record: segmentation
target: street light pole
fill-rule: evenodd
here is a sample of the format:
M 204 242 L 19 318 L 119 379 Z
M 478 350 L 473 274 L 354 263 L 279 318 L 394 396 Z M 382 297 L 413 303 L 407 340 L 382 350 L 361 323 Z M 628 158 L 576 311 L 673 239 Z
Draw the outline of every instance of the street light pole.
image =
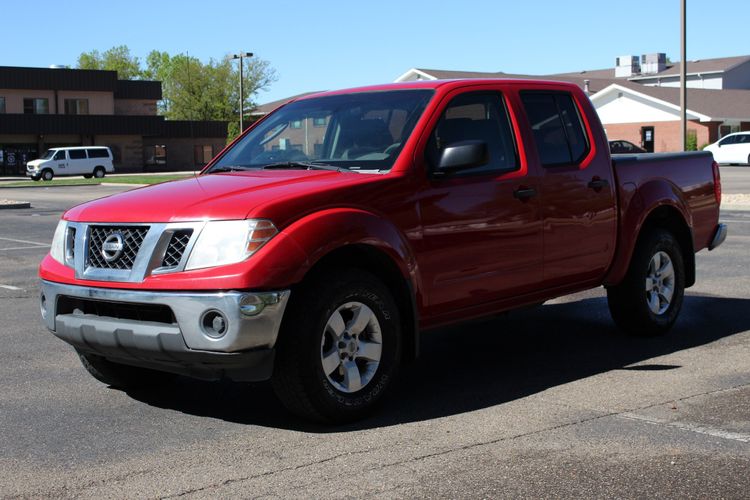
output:
M 687 118 L 686 85 L 687 62 L 686 55 L 686 0 L 681 0 L 681 47 L 680 80 L 680 96 L 681 118 L 681 141 L 682 151 L 685 151 L 687 146 Z
M 239 59 L 240 88 L 240 135 L 244 130 L 244 98 L 243 81 L 244 77 L 243 64 L 243 59 L 248 58 L 253 56 L 253 53 L 247 52 L 241 52 L 238 54 L 233 54 L 231 58 L 232 60 Z

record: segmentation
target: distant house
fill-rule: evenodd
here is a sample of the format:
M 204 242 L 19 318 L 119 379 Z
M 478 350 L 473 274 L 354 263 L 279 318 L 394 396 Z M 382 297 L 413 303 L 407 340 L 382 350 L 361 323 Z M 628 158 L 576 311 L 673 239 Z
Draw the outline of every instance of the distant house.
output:
M 616 58 L 615 68 L 546 75 L 522 75 L 499 72 L 477 72 L 413 68 L 398 77 L 395 82 L 465 78 L 538 78 L 565 81 L 577 84 L 589 94 L 610 139 L 625 139 L 655 151 L 678 151 L 680 146 L 679 64 L 668 63 L 664 53 L 640 56 L 623 56 Z M 750 130 L 750 55 L 687 62 L 687 97 L 688 133 L 698 147 L 717 140 L 730 132 Z
M 281 106 L 286 104 L 298 98 L 308 95 L 314 94 L 320 91 L 316 91 L 314 92 L 307 92 L 282 99 L 274 101 L 258 106 L 252 110 L 249 114 L 251 120 L 256 120 L 262 117 Z
M 36 158 L 52 146 L 106 145 L 112 149 L 116 168 L 121 172 L 151 170 L 159 171 L 191 169 L 202 166 L 225 146 L 227 134 L 227 121 L 171 121 L 157 115 L 157 102 L 162 99 L 161 82 L 118 80 L 116 72 L 110 71 L 45 68 L 0 67 L 0 175 L 24 175 L 26 162 Z

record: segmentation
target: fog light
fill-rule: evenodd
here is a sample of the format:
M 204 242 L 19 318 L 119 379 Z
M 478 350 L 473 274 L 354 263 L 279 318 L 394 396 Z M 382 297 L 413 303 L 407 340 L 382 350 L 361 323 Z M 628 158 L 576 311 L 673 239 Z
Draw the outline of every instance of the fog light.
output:
M 45 295 L 41 293 L 40 300 L 40 311 L 43 319 L 47 319 L 47 300 Z
M 203 314 L 201 321 L 201 328 L 206 335 L 212 338 L 220 338 L 224 336 L 228 328 L 228 323 L 226 318 L 221 312 L 214 310 L 209 310 Z
M 248 294 L 242 296 L 239 302 L 239 306 L 241 314 L 245 316 L 255 316 L 261 313 L 265 307 L 265 303 L 262 298 L 257 295 L 253 294 Z

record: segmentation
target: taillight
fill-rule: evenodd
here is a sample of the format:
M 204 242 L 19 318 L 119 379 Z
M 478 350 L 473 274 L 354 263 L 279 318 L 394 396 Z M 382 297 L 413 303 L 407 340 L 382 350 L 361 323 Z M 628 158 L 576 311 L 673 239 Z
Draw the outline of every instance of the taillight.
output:
M 717 203 L 720 207 L 721 203 L 721 199 L 722 193 L 720 172 L 719 165 L 715 160 L 712 164 L 713 175 L 714 185 L 714 191 Z

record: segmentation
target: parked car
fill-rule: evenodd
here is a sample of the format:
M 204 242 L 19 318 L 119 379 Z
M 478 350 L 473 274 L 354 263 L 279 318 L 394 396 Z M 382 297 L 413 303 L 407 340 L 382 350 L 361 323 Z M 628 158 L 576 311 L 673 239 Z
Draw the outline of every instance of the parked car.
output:
M 208 379 L 271 380 L 275 392 L 288 409 L 314 421 L 345 422 L 367 415 L 395 383 L 400 365 L 418 355 L 421 332 L 532 304 L 604 284 L 613 321 L 634 336 L 662 335 L 673 325 L 683 304 L 684 289 L 696 283 L 695 252 L 722 244 L 727 227 L 718 223 L 721 187 L 718 165 L 705 152 L 624 156 L 613 160 L 595 109 L 580 87 L 566 83 L 490 79 L 409 82 L 319 94 L 292 101 L 258 121 L 221 153 L 196 177 L 138 189 L 81 204 L 63 214 L 48 254 L 40 264 L 42 318 L 49 331 L 75 348 L 85 368 L 101 382 L 123 388 L 160 383 L 165 372 Z M 485 348 L 468 328 L 455 342 L 458 357 Z
M 609 141 L 610 153 L 615 154 L 625 154 L 646 153 L 646 150 L 636 145 L 629 141 L 621 140 L 612 140 L 614 141 Z
M 88 146 L 84 147 L 63 147 L 49 149 L 41 158 L 27 162 L 26 175 L 36 181 L 41 180 L 50 181 L 56 176 L 64 176 L 81 175 L 87 178 L 102 178 L 107 173 L 114 173 L 114 169 L 111 150 L 107 147 L 99 146 Z
M 705 147 L 703 151 L 709 151 L 713 154 L 714 160 L 720 164 L 741 164 L 750 165 L 750 132 L 740 132 L 727 135 L 718 141 Z

